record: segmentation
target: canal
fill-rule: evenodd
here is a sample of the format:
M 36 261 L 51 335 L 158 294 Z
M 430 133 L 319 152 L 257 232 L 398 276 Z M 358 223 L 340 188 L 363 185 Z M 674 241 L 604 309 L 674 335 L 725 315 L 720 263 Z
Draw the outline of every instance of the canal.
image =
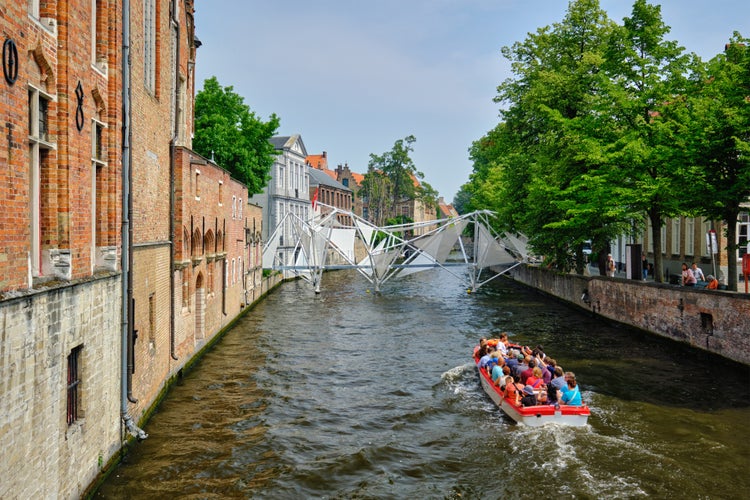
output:
M 150 438 L 136 445 L 97 493 L 95 498 L 295 498 L 746 498 L 750 487 L 750 372 L 747 368 L 679 344 L 605 323 L 502 278 L 471 295 L 446 271 L 427 271 L 385 284 L 382 294 L 372 294 L 367 283 L 355 272 L 341 271 L 327 274 L 318 296 L 303 282 L 285 283 L 254 308 L 175 386 L 145 428 Z M 575 372 L 592 413 L 587 427 L 523 428 L 504 418 L 482 391 L 469 355 L 480 337 L 494 337 L 505 330 L 513 341 L 535 346 L 539 344 L 567 370 Z

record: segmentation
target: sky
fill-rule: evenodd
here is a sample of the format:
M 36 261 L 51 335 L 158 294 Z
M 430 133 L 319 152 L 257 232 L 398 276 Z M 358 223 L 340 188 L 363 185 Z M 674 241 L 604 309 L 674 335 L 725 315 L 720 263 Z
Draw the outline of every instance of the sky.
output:
M 512 76 L 509 63 L 501 54 L 502 47 L 524 41 L 529 32 L 563 21 L 569 1 L 561 0 L 195 0 L 196 35 L 201 42 L 196 61 L 196 86 L 199 91 L 206 79 L 215 76 L 223 87 L 231 86 L 257 116 L 266 122 L 273 112 L 281 119 L 277 135 L 300 134 L 309 155 L 327 153 L 329 169 L 347 163 L 353 172 L 366 173 L 371 154 L 381 155 L 391 150 L 396 141 L 412 134 L 416 139 L 411 157 L 426 181 L 449 203 L 473 171 L 467 149 L 499 123 L 499 105 L 493 102 L 498 84 Z M 750 0 L 657 0 L 650 2 L 661 5 L 663 22 L 672 29 L 666 38 L 707 60 L 720 53 L 735 30 L 750 38 Z M 631 0 L 600 0 L 601 7 L 618 23 L 631 12 Z

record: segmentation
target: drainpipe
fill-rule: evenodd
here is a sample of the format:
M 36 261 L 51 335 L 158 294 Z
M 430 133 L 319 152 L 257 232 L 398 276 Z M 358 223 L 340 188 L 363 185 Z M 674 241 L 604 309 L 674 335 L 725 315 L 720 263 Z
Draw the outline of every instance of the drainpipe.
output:
M 130 50 L 129 42 L 130 32 L 130 0 L 123 0 L 122 57 L 122 82 L 123 120 L 122 133 L 123 137 L 122 156 L 122 226 L 121 230 L 122 246 L 121 266 L 122 270 L 122 320 L 121 343 L 121 415 L 123 423 L 130 434 L 139 439 L 144 439 L 148 437 L 146 433 L 136 425 L 128 413 L 128 402 L 136 402 L 131 393 L 131 376 L 130 353 L 133 346 L 132 326 L 129 321 L 132 295 L 132 273 L 131 268 L 132 260 L 130 216 L 132 207 L 130 192 L 132 178 L 130 141 L 131 137 L 130 120 Z
M 173 133 L 170 143 L 170 181 L 169 230 L 170 260 L 170 280 L 169 293 L 170 315 L 170 334 L 169 338 L 170 346 L 170 355 L 173 360 L 179 360 L 175 353 L 175 325 L 174 302 L 175 293 L 174 272 L 174 257 L 175 253 L 174 244 L 175 193 L 174 179 L 175 175 L 176 149 L 176 143 L 178 139 L 180 118 L 179 109 L 179 78 L 180 74 L 179 70 L 180 58 L 180 33 L 179 16 L 177 12 L 177 0 L 172 0 L 171 9 L 171 23 L 175 33 L 175 63 L 174 86 L 174 116 Z

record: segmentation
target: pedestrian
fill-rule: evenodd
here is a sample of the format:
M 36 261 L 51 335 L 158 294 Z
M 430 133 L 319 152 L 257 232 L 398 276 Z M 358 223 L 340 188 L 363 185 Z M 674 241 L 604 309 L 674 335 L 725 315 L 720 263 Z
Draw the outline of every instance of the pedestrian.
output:
M 645 251 L 642 255 L 642 268 L 643 280 L 646 280 L 648 275 L 648 262 L 647 257 Z
M 613 259 L 612 254 L 608 254 L 607 258 L 606 267 L 606 273 L 608 277 L 614 277 L 616 267 L 615 262 Z
M 685 286 L 691 286 L 689 287 L 695 286 L 697 281 L 690 267 L 686 263 L 682 263 L 682 285 Z
M 705 276 L 703 272 L 698 266 L 696 262 L 693 262 L 691 268 L 692 268 L 692 272 L 696 280 L 701 281 L 707 281 Z

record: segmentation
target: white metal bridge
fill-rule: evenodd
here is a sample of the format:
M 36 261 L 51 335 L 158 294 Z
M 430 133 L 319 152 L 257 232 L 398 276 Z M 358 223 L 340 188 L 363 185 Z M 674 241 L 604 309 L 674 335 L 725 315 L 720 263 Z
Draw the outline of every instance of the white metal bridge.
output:
M 318 202 L 322 214 L 317 214 L 309 221 L 288 212 L 274 230 L 263 249 L 263 268 L 282 271 L 289 277 L 298 276 L 311 284 L 316 293 L 320 293 L 323 271 L 338 269 L 356 269 L 379 292 L 383 284 L 391 279 L 430 269 L 443 268 L 473 291 L 528 259 L 524 238 L 505 234 L 500 237 L 494 234 L 488 220 L 495 213 L 485 210 L 473 212 L 459 217 L 390 226 L 379 227 L 353 213 Z M 464 240 L 460 237 L 469 224 L 473 233 L 470 248 L 466 248 Z

